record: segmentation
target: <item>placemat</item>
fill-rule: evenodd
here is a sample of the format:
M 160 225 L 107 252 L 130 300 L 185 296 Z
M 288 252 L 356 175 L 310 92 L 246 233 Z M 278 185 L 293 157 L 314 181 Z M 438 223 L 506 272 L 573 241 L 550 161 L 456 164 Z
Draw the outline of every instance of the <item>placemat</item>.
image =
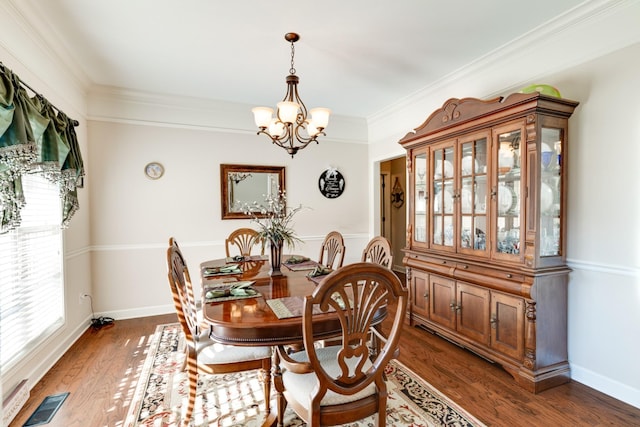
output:
M 241 262 L 262 261 L 268 260 L 270 256 L 266 255 L 252 255 L 250 256 L 245 256 L 241 258 L 239 256 L 238 258 L 234 257 L 227 257 L 224 262 L 230 263 Z
M 211 285 L 205 285 L 204 289 L 204 293 L 205 297 L 204 299 L 205 303 L 209 303 L 243 299 L 250 298 L 254 298 L 262 296 L 259 292 L 255 291 L 252 287 L 251 289 L 257 293 L 250 295 L 229 295 L 212 298 L 207 298 L 206 293 L 211 290 L 229 290 L 233 287 L 236 287 L 244 285 L 249 285 L 255 283 L 255 281 L 237 281 L 233 282 L 228 282 Z
M 292 297 L 285 297 L 274 299 L 270 299 L 266 301 L 269 306 L 279 319 L 297 317 L 301 317 L 303 314 L 304 297 L 298 296 Z M 327 312 L 321 311 L 319 305 L 314 305 L 313 314 L 322 314 Z M 341 310 L 344 309 L 344 303 L 340 303 L 343 298 L 338 297 Z M 334 311 L 336 310 L 330 306 L 328 312 Z
M 320 265 L 315 261 L 311 260 L 306 261 L 297 263 L 286 263 L 288 262 L 281 263 L 290 270 L 293 271 L 314 270 L 316 266 Z
M 225 264 L 227 265 L 212 267 L 205 267 L 203 270 L 203 277 L 207 278 L 212 277 L 237 274 L 243 274 L 242 270 L 238 264 Z
M 314 282 L 316 285 L 320 283 L 320 281 L 324 279 L 328 274 L 324 274 L 324 275 L 315 276 L 311 276 L 307 275 L 306 277 L 310 280 Z
M 298 296 L 292 297 L 285 297 L 274 299 L 270 299 L 266 301 L 269 306 L 279 319 L 295 317 L 302 317 L 303 311 L 304 297 Z M 322 314 L 318 307 L 314 307 L 314 314 Z

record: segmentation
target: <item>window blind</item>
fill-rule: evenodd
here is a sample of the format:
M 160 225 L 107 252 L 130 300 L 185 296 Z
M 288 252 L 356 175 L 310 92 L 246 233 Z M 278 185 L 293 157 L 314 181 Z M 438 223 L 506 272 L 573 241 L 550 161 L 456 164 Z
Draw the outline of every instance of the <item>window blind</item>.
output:
M 22 176 L 22 181 L 26 203 L 21 212 L 22 222 L 19 228 L 0 235 L 0 343 L 1 347 L 0 358 L 3 373 L 19 359 L 36 347 L 64 322 L 64 297 L 61 216 L 61 203 L 59 186 L 48 181 L 40 174 L 28 174 Z

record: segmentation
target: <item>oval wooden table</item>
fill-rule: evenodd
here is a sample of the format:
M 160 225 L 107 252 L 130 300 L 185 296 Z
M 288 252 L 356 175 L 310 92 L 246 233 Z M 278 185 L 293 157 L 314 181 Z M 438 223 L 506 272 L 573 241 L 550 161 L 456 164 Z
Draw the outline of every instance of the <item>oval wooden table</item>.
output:
M 204 295 L 205 289 L 209 286 L 227 282 L 251 280 L 256 282 L 251 286 L 261 296 L 208 303 L 203 303 L 203 318 L 211 326 L 210 334 L 213 339 L 225 344 L 254 346 L 259 345 L 290 345 L 302 342 L 302 317 L 278 318 L 266 300 L 297 297 L 301 305 L 305 296 L 312 293 L 316 285 L 307 275 L 313 268 L 307 270 L 291 271 L 284 264 L 281 268 L 282 275 L 270 276 L 269 260 L 256 260 L 239 263 L 243 270 L 243 274 L 206 277 L 204 273 L 206 268 L 225 265 L 225 258 L 203 262 L 200 266 L 203 293 L 202 300 L 205 301 Z M 326 338 L 340 334 L 340 324 L 336 315 L 324 314 L 314 317 L 318 332 L 317 339 Z
M 241 299 L 234 299 L 216 302 L 202 302 L 203 320 L 210 326 L 210 334 L 213 339 L 225 344 L 253 346 L 260 345 L 268 346 L 281 345 L 301 346 L 303 339 L 303 325 L 301 315 L 287 318 L 278 318 L 266 301 L 273 299 L 299 299 L 300 311 L 305 296 L 312 293 L 317 284 L 306 276 L 312 269 L 293 271 L 283 264 L 281 268 L 281 275 L 270 275 L 270 264 L 268 260 L 255 260 L 240 262 L 242 274 L 206 277 L 205 268 L 224 266 L 228 262 L 225 258 L 203 262 L 200 266 L 201 283 L 203 292 L 202 301 L 205 301 L 205 290 L 210 286 L 227 282 L 251 280 L 256 282 L 250 287 L 259 292 L 260 296 Z M 319 314 L 314 317 L 315 338 L 319 340 L 339 336 L 341 331 L 340 323 L 336 314 Z M 272 411 L 263 422 L 263 426 L 274 426 L 278 416 Z M 280 375 L 279 364 L 274 351 L 274 362 L 272 368 L 272 377 Z M 373 323 L 378 325 L 387 314 L 385 309 L 381 309 Z M 284 261 L 289 258 L 285 255 Z

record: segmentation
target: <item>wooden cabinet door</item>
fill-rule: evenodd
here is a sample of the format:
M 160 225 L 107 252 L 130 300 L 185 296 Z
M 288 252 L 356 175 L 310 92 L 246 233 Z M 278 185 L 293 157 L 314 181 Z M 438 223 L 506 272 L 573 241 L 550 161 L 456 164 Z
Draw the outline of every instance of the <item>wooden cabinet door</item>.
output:
M 488 258 L 489 254 L 489 248 L 486 237 L 491 236 L 490 224 L 487 207 L 490 196 L 490 176 L 489 149 L 490 133 L 485 130 L 460 137 L 458 142 L 459 146 L 459 165 L 456 169 L 458 173 L 458 181 L 456 185 L 457 225 L 456 244 L 458 252 Z
M 524 322 L 525 320 L 524 299 L 496 292 L 492 292 L 491 297 L 491 347 L 496 350 L 506 355 L 518 360 L 522 360 L 524 356 Z
M 526 138 L 525 121 L 520 119 L 493 129 L 492 158 L 492 172 L 491 200 L 492 212 L 491 237 L 488 238 L 491 243 L 491 257 L 496 260 L 522 263 L 524 259 L 523 243 L 525 238 L 523 225 L 526 221 L 527 191 L 526 183 L 527 165 L 526 157 L 523 156 Z
M 457 282 L 457 305 L 456 309 L 457 317 L 457 331 L 461 334 L 477 342 L 485 345 L 489 345 L 490 331 L 490 290 L 461 282 Z
M 429 275 L 429 316 L 430 320 L 455 331 L 456 314 L 455 313 L 456 302 L 455 281 L 450 279 L 435 275 Z
M 426 319 L 429 318 L 429 274 L 412 268 L 411 277 L 412 300 L 411 304 L 413 313 Z
M 411 150 L 410 154 L 411 164 L 411 172 L 409 175 L 410 194 L 409 201 L 409 215 L 411 227 L 410 228 L 411 232 L 410 243 L 411 247 L 420 248 L 428 248 L 428 243 L 429 225 L 428 221 L 429 195 L 429 184 L 430 171 L 428 159 L 428 150 L 425 146 L 417 149 Z
M 430 152 L 430 169 L 431 173 L 429 179 L 430 184 L 429 215 L 429 224 L 430 230 L 429 237 L 430 247 L 443 252 L 456 252 L 455 242 L 456 230 L 454 203 L 455 199 L 455 157 L 456 149 L 455 140 L 451 140 L 432 146 Z

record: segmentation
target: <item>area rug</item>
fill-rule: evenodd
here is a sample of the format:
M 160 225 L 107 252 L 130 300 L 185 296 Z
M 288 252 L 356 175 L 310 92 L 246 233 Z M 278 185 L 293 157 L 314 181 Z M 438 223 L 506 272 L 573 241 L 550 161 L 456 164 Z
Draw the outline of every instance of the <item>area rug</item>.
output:
M 184 354 L 183 334 L 177 323 L 158 326 L 149 346 L 148 352 L 127 417 L 125 427 L 164 427 L 180 425 L 181 406 L 186 405 L 188 392 L 187 377 L 182 370 Z M 387 426 L 405 427 L 466 426 L 484 427 L 484 425 L 402 364 L 394 360 L 386 367 L 386 374 L 388 391 Z M 198 392 L 190 426 L 197 427 L 205 426 L 226 427 L 244 426 L 249 427 L 259 426 L 264 418 L 264 396 L 256 370 L 242 373 L 219 375 L 199 375 Z M 289 408 L 285 414 L 285 426 L 294 427 L 307 425 Z M 344 426 L 353 427 L 366 427 L 375 425 L 372 417 Z M 275 409 L 275 400 L 272 405 Z

